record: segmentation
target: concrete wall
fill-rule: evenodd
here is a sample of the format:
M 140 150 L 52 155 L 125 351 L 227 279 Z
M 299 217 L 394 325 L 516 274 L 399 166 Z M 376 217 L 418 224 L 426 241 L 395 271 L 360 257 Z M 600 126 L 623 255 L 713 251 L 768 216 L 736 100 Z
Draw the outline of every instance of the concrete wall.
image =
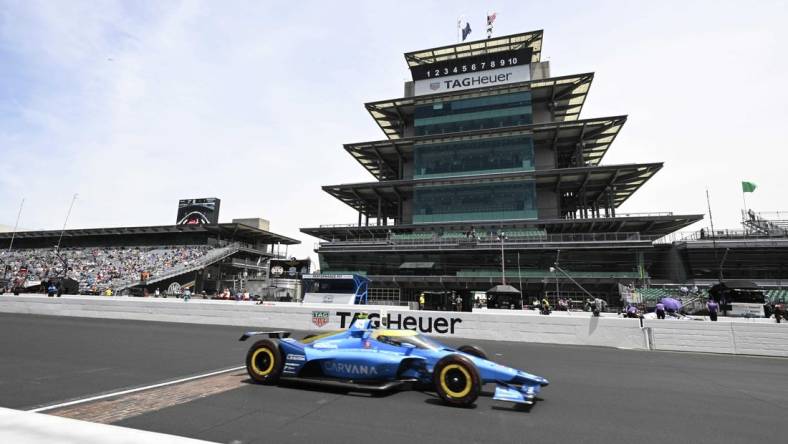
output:
M 283 329 L 325 331 L 348 327 L 358 313 L 367 313 L 373 321 L 395 329 L 414 329 L 430 335 L 461 338 L 580 345 L 604 346 L 633 349 L 722 353 L 788 357 L 788 324 L 778 324 L 764 320 L 725 319 L 721 322 L 645 320 L 642 329 L 639 320 L 614 317 L 592 317 L 587 314 L 542 316 L 529 312 L 514 312 L 494 310 L 487 312 L 449 312 L 419 311 L 381 306 L 339 306 L 328 304 L 268 303 L 260 306 L 251 302 L 217 301 L 193 299 L 188 303 L 178 299 L 162 299 L 114 297 L 70 296 L 51 298 L 43 296 L 20 296 L 2 295 L 0 299 L 0 312 L 120 319 L 245 326 L 266 329 Z
M 232 219 L 232 223 L 236 223 L 241 224 L 262 230 L 270 231 L 270 221 L 265 219 L 259 218 L 238 218 L 236 219 Z
M 256 305 L 250 302 L 238 302 L 198 300 L 187 302 L 177 299 L 141 299 L 137 298 L 73 296 L 53 299 L 41 296 L 0 296 L 0 312 L 85 317 L 248 326 L 267 328 L 324 331 L 347 327 L 358 313 L 368 313 L 372 320 L 378 322 L 383 319 L 386 326 L 397 329 L 415 329 L 428 334 L 473 339 L 484 339 L 569 344 L 594 345 L 643 349 L 647 346 L 637 320 L 610 318 L 537 317 L 516 313 L 497 314 L 457 312 L 412 311 L 404 309 L 389 310 L 386 306 L 345 307 L 326 304 L 305 305 L 295 304 L 276 304 Z
M 91 444 L 133 443 L 138 444 L 210 444 L 210 442 L 160 433 L 140 430 L 118 426 L 84 421 L 47 414 L 16 410 L 0 407 L 0 442 L 21 444 L 51 442 Z
M 553 151 L 544 146 L 536 145 L 534 148 L 534 166 L 536 170 L 547 170 L 555 168 L 555 156 Z
M 549 123 L 553 121 L 551 112 L 549 110 L 546 102 L 541 101 L 533 103 L 533 123 L 536 124 L 545 123 Z
M 724 319 L 718 322 L 645 320 L 644 323 L 652 350 L 722 353 L 788 357 L 788 324 L 777 324 L 772 320 L 760 319 L 750 322 L 746 320 Z
M 550 78 L 550 61 L 543 61 L 536 63 L 532 63 L 530 67 L 531 71 L 531 80 L 540 80 Z
M 538 216 L 541 219 L 560 218 L 559 198 L 557 193 L 552 189 L 537 186 L 536 192 Z

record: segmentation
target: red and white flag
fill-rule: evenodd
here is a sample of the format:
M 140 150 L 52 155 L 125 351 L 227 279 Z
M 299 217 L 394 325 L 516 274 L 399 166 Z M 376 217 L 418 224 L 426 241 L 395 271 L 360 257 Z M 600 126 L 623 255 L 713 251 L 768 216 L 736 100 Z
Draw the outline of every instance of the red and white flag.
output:
M 496 14 L 497 13 L 493 12 L 492 13 L 488 13 L 487 18 L 487 38 L 491 38 L 492 33 L 493 29 L 493 24 L 496 18 Z

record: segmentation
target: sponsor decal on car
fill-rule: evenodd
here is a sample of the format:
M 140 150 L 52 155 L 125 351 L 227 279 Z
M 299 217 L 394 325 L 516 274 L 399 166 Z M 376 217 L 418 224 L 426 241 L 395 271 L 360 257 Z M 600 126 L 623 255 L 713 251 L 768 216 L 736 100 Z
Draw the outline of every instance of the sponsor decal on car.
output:
M 374 366 L 359 364 L 345 363 L 332 361 L 328 361 L 323 364 L 325 371 L 335 373 L 370 376 L 379 374 Z
M 287 360 L 298 361 L 305 361 L 306 359 L 307 358 L 303 355 L 293 354 L 288 354 L 286 358 Z
M 312 311 L 312 323 L 319 328 L 325 326 L 329 321 L 329 311 Z

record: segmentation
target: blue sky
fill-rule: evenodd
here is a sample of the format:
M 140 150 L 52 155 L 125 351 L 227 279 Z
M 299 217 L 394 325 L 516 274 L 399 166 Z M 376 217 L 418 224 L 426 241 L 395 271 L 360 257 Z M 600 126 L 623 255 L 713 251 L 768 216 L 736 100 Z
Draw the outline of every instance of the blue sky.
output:
M 222 220 L 257 216 L 271 220 L 272 230 L 301 239 L 305 243 L 294 251 L 300 256 L 310 254 L 315 239 L 299 233 L 298 227 L 354 222 L 354 212 L 320 190 L 321 185 L 371 180 L 371 176 L 343 151 L 342 144 L 384 138 L 363 107 L 364 102 L 399 97 L 408 74 L 402 52 L 454 43 L 456 16 L 465 14 L 474 30 L 469 39 L 482 39 L 486 11 L 497 11 L 496 35 L 545 29 L 543 59 L 550 60 L 553 76 L 592 71 L 596 74 L 582 117 L 629 114 L 628 122 L 602 163 L 665 161 L 665 168 L 622 207 L 622 211 L 705 212 L 705 188 L 710 188 L 716 226 L 737 227 L 741 205 L 740 179 L 752 180 L 760 186 L 747 200 L 756 211 L 788 210 L 784 203 L 788 90 L 782 86 L 786 72 L 786 2 L 637 2 L 407 1 L 397 2 L 133 1 L 0 1 L 0 224 L 13 225 L 21 198 L 27 199 L 20 226 L 32 229 L 60 228 L 72 195 L 79 193 L 69 227 L 88 227 L 166 224 L 174 222 L 178 198 L 212 196 L 222 198 Z

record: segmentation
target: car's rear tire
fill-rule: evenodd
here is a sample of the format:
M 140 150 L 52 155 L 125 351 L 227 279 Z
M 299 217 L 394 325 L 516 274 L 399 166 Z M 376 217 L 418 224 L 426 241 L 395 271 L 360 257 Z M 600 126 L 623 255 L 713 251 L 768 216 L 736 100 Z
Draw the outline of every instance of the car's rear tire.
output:
M 246 368 L 249 375 L 254 382 L 264 384 L 274 384 L 278 381 L 281 374 L 284 362 L 278 344 L 270 340 L 261 340 L 256 342 L 252 345 L 247 353 L 246 360 Z
M 433 381 L 436 392 L 445 402 L 453 406 L 464 407 L 472 405 L 479 396 L 481 389 L 481 380 L 477 368 L 467 357 L 457 354 L 453 354 L 444 357 L 435 365 L 433 375 Z
M 483 349 L 477 346 L 473 345 L 461 345 L 457 350 L 464 353 L 477 357 L 484 359 L 488 359 L 486 354 Z

